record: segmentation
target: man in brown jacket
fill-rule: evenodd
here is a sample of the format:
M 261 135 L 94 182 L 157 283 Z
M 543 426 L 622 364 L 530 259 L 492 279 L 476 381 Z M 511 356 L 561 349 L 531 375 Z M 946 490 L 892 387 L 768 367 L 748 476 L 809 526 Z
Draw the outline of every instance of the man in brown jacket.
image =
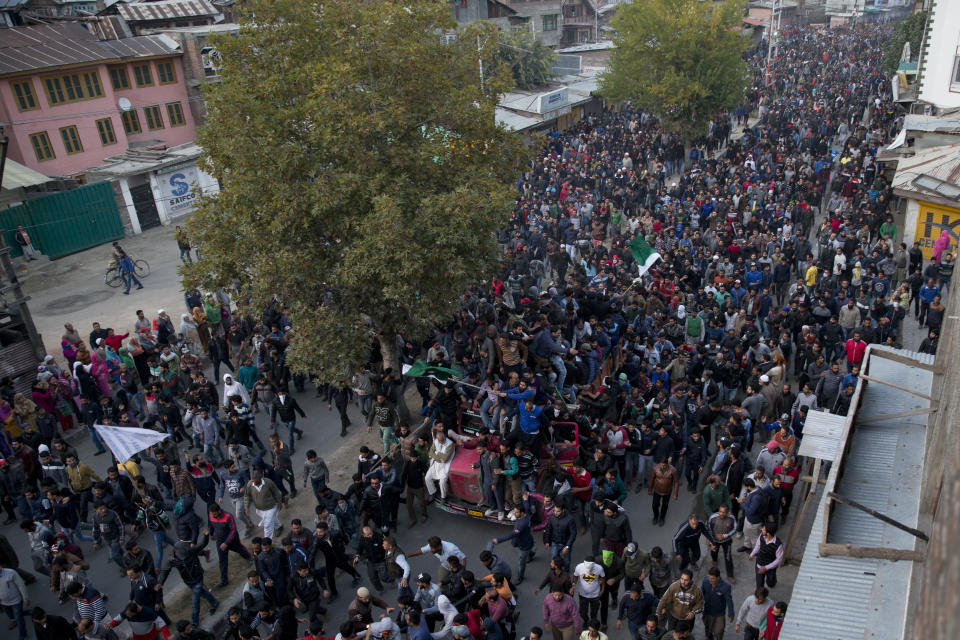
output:
M 664 525 L 664 521 L 668 508 L 671 491 L 674 500 L 678 500 L 679 482 L 679 475 L 676 469 L 665 459 L 659 461 L 655 466 L 650 476 L 648 494 L 653 496 L 653 524 Z
M 681 573 L 680 578 L 668 587 L 657 606 L 657 612 L 668 629 L 673 629 L 679 621 L 686 620 L 692 625 L 696 616 L 703 612 L 704 600 L 702 590 L 693 581 L 693 572 L 685 568 Z

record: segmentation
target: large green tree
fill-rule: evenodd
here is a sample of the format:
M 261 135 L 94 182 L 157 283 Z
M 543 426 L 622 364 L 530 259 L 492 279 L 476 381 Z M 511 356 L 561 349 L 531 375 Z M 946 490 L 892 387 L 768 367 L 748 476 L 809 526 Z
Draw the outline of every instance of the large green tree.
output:
M 489 25 L 472 25 L 453 39 L 443 36 L 457 29 L 446 0 L 252 0 L 238 35 L 218 38 L 222 80 L 207 96 L 208 116 L 198 138 L 223 189 L 204 203 L 190 222 L 191 233 L 203 246 L 204 259 L 184 269 L 185 285 L 206 288 L 236 286 L 239 299 L 256 311 L 277 295 L 288 307 L 295 328 L 288 361 L 295 370 L 314 372 L 328 380 L 339 380 L 369 358 L 372 338 L 380 339 L 385 363 L 394 363 L 396 333 L 417 336 L 452 314 L 458 295 L 489 268 L 496 255 L 495 230 L 504 223 L 511 207 L 511 184 L 526 153 L 519 139 L 494 123 L 498 95 L 509 88 L 510 71 L 494 68 L 496 38 Z M 480 61 L 489 73 L 481 89 Z
M 509 67 L 517 87 L 524 90 L 532 89 L 549 81 L 553 75 L 552 66 L 557 58 L 557 54 L 541 41 L 536 39 L 528 30 L 519 31 L 502 31 L 498 43 L 498 59 Z
M 894 32 L 885 49 L 881 64 L 883 70 L 890 74 L 895 73 L 899 65 L 905 43 L 910 41 L 911 49 L 911 57 L 915 60 L 919 56 L 922 41 L 925 33 L 927 12 L 919 12 L 908 16 L 896 24 Z
M 601 76 L 601 94 L 611 101 L 629 100 L 634 105 L 658 117 L 666 129 L 680 134 L 687 140 L 706 132 L 709 119 L 720 110 L 736 106 L 743 98 L 747 72 L 741 55 L 748 43 L 741 30 L 743 4 L 741 0 L 723 0 L 719 2 L 704 2 L 700 0 L 643 0 L 620 6 L 613 21 L 615 50 L 611 54 L 609 70 Z

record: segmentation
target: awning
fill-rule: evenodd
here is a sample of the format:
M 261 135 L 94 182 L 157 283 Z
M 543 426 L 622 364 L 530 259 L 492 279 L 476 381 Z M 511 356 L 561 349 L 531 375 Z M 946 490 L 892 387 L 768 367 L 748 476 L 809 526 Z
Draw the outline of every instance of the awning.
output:
M 43 184 L 52 180 L 51 178 L 17 162 L 7 158 L 5 163 L 2 184 L 2 189 L 15 189 Z

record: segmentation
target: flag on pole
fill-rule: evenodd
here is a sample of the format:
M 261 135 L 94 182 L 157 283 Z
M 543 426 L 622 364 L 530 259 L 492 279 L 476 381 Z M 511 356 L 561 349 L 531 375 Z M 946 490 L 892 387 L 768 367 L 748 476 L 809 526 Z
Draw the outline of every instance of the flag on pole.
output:
M 649 270 L 656 261 L 662 259 L 661 255 L 654 250 L 644 239 L 639 233 L 628 243 L 633 257 L 637 263 L 639 271 L 641 277 Z
M 95 431 L 107 445 L 120 463 L 124 463 L 137 453 L 167 438 L 169 434 L 141 428 L 94 424 Z
M 406 376 L 415 378 L 424 377 L 430 377 L 442 383 L 459 378 L 460 374 L 454 370 L 442 367 L 434 366 L 430 366 L 418 359 L 411 365 L 404 364 L 402 368 L 402 374 Z

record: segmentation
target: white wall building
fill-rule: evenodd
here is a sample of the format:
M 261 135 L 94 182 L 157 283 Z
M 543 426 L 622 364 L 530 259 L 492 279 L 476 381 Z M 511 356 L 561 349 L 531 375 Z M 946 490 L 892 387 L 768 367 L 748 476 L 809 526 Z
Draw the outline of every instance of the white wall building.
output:
M 933 0 L 928 23 L 926 37 L 920 63 L 918 100 L 933 106 L 939 111 L 949 110 L 960 107 L 960 0 Z

